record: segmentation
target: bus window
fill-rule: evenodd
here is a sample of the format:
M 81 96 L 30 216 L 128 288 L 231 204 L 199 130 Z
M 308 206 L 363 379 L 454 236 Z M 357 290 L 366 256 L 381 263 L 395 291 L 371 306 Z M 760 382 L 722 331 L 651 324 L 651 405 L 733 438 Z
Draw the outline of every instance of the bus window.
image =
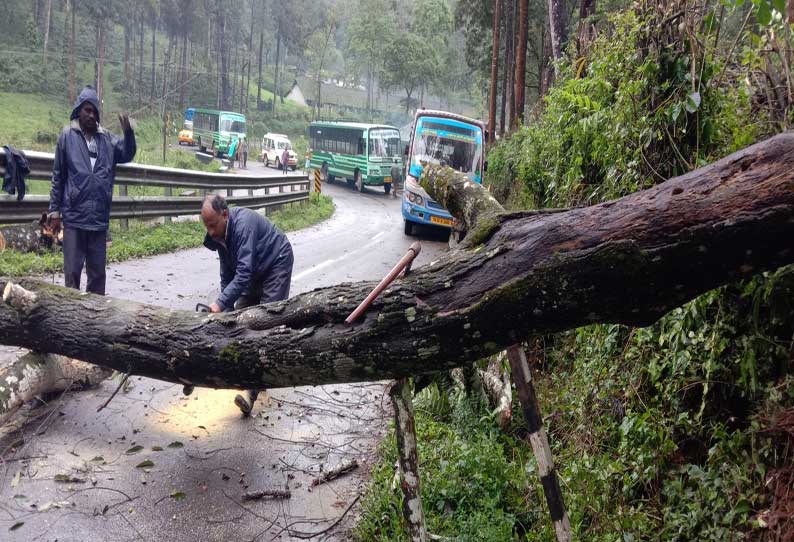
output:
M 234 119 L 224 118 L 221 122 L 221 131 L 230 132 L 241 133 L 245 133 L 245 121 L 238 120 Z
M 373 129 L 369 131 L 369 155 L 374 157 L 387 158 L 395 157 L 399 156 L 399 132 L 395 130 Z

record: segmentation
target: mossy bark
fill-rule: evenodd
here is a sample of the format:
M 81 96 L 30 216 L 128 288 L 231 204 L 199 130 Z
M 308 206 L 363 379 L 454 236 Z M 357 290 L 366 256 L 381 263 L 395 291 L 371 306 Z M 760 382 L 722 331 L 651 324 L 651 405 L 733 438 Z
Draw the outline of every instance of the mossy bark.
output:
M 454 181 L 439 201 L 472 225 L 493 217 L 496 225 L 473 246 L 455 252 L 392 283 L 353 326 L 343 321 L 374 286 L 375 282 L 350 283 L 312 291 L 284 301 L 221 314 L 198 314 L 84 294 L 35 281 L 21 281 L 26 288 L 36 290 L 36 300 L 24 309 L 0 304 L 0 343 L 60 354 L 153 378 L 220 388 L 267 388 L 387 379 L 447 370 L 496 353 L 533 335 L 569 329 L 596 322 L 648 325 L 673 308 L 719 285 L 794 262 L 794 134 L 783 134 L 729 156 L 712 165 L 620 199 L 589 207 L 553 213 L 502 213 L 486 198 L 484 205 L 450 205 L 462 194 L 480 190 Z M 437 198 L 430 172 L 427 188 Z

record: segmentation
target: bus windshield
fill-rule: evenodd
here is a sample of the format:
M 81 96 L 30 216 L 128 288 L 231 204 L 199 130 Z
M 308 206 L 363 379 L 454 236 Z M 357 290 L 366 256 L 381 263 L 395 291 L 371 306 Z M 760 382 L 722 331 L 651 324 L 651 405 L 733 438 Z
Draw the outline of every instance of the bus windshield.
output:
M 417 121 L 416 133 L 410 167 L 411 175 L 417 178 L 421 175 L 422 161 L 451 167 L 460 172 L 479 182 L 482 153 L 482 133 L 479 127 L 465 125 L 459 122 L 425 117 Z
M 369 132 L 369 157 L 387 158 L 400 157 L 400 140 L 399 131 L 391 129 L 371 129 Z
M 245 121 L 237 119 L 225 118 L 221 118 L 221 131 L 228 132 L 242 133 L 243 135 L 245 132 Z

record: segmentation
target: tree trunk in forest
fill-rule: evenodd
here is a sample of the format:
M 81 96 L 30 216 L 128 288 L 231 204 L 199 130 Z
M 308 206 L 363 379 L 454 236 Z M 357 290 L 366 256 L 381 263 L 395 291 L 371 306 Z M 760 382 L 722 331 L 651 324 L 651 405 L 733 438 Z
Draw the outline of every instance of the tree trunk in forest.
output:
M 263 32 L 260 32 L 259 46 L 258 59 L 258 76 L 257 99 L 257 111 L 261 111 L 262 109 L 261 90 L 262 92 L 262 65 L 263 43 Z
M 236 45 L 234 48 L 234 58 L 233 63 L 231 67 L 231 84 L 230 95 L 231 97 L 230 102 L 230 109 L 234 109 L 234 105 L 236 98 L 237 94 L 237 71 L 239 55 L 239 49 Z
M 151 81 L 150 104 L 154 105 L 155 98 L 156 76 L 156 33 L 158 25 L 158 17 L 153 15 L 152 24 L 152 31 L 151 54 Z
M 501 15 L 501 0 L 494 0 L 493 28 L 492 35 L 493 39 L 492 48 L 491 73 L 490 82 L 489 100 L 488 133 L 489 142 L 495 141 L 496 119 L 497 83 L 498 75 Z
M 218 49 L 220 57 L 220 107 L 224 109 L 231 109 L 230 100 L 233 100 L 234 96 L 230 94 L 229 75 L 230 61 L 228 47 L 225 38 L 225 19 L 222 9 L 219 10 L 217 34 L 218 34 Z
M 83 293 L 32 280 L 21 282 L 32 294 L 3 280 L 5 303 L 0 305 L 0 343 L 60 354 L 139 375 L 174 382 L 220 388 L 256 389 L 378 380 L 445 371 L 491 355 L 532 336 L 556 332 L 599 322 L 646 326 L 678 306 L 715 287 L 794 262 L 794 134 L 786 133 L 739 151 L 711 165 L 619 199 L 588 207 L 569 210 L 506 213 L 484 187 L 447 168 L 427 166 L 420 182 L 431 197 L 451 212 L 469 233 L 459 249 L 391 284 L 358 321 L 348 326 L 344 320 L 375 285 L 371 282 L 345 284 L 311 291 L 283 301 L 215 315 L 179 311 Z
M 75 70 L 76 66 L 75 37 L 75 16 L 76 6 L 73 0 L 69 5 L 69 15 L 71 19 L 70 27 L 69 50 L 69 104 L 73 104 L 76 100 L 76 91 Z
M 144 55 L 145 22 L 143 16 L 140 16 L 139 50 L 138 88 L 137 87 L 138 107 L 141 108 L 143 101 L 144 75 L 144 62 L 143 64 Z
M 47 0 L 46 14 L 45 17 L 44 32 L 43 47 L 45 63 L 46 64 L 49 39 L 51 19 L 52 15 L 52 0 Z
M 131 30 L 129 26 L 129 22 L 125 20 L 123 23 L 124 43 L 123 64 L 123 76 L 126 84 L 129 84 L 131 79 L 130 58 L 131 54 L 130 37 Z
M 190 71 L 189 66 L 188 41 L 187 36 L 187 29 L 183 29 L 182 42 L 182 54 L 180 64 L 179 95 L 179 106 L 182 110 L 185 106 L 187 83 Z
M 277 38 L 276 46 L 275 63 L 274 86 L 273 93 L 273 104 L 271 112 L 275 115 L 277 108 L 276 102 L 278 97 L 279 69 L 279 64 L 281 48 L 281 29 L 282 27 L 279 19 L 278 25 L 276 38 Z
M 593 24 L 587 19 L 595 13 L 597 0 L 580 0 L 579 18 L 577 36 L 577 56 L 583 56 L 586 46 L 593 40 L 594 29 Z
M 255 4 L 253 1 L 251 4 L 251 22 L 250 26 L 248 47 L 246 55 L 247 69 L 246 83 L 245 103 L 244 110 L 247 114 L 249 110 L 251 71 L 251 58 L 253 51 L 254 27 L 254 18 L 255 12 L 254 8 Z
M 97 385 L 112 374 L 112 370 L 92 364 L 57 355 L 31 352 L 22 356 L 14 362 L 0 368 L 0 425 L 4 424 L 24 403 L 38 396 L 75 388 L 83 388 Z
M 568 24 L 566 7 L 563 0 L 548 0 L 548 13 L 550 33 L 552 56 L 554 60 L 554 70 L 555 78 L 559 78 L 559 65 L 558 61 L 562 58 L 563 53 L 563 49 L 567 40 L 567 30 Z
M 542 52 L 541 60 L 539 68 L 539 72 L 541 77 L 540 96 L 542 97 L 546 95 L 551 87 L 553 76 L 553 69 L 551 61 L 551 42 L 550 31 L 544 25 L 544 30 Z M 543 100 L 540 100 L 541 107 L 544 103 Z
M 106 37 L 105 21 L 103 20 L 97 20 L 96 29 L 96 48 L 95 71 L 95 88 L 99 97 L 100 107 L 102 103 L 104 95 L 104 64 Z
M 508 67 L 508 78 L 509 110 L 507 132 L 512 132 L 515 126 L 516 116 L 516 99 L 515 88 L 516 60 L 518 32 L 517 2 L 520 0 L 511 0 L 510 21 L 511 26 L 510 33 L 510 49 L 511 53 L 509 58 L 510 64 Z
M 528 8 L 528 0 L 519 0 L 519 6 L 518 12 L 519 22 L 519 27 L 517 43 L 515 86 L 515 94 L 516 112 L 513 126 L 515 128 L 524 123 L 525 91 L 526 57 L 528 16 L 527 12 Z
M 508 73 L 510 64 L 509 60 L 510 56 L 510 39 L 509 35 L 511 26 L 508 15 L 509 10 L 508 2 L 513 0 L 503 0 L 503 16 L 504 32 L 502 33 L 504 37 L 504 68 L 502 76 L 501 87 L 500 120 L 499 135 L 504 136 L 506 125 L 506 114 L 508 99 Z

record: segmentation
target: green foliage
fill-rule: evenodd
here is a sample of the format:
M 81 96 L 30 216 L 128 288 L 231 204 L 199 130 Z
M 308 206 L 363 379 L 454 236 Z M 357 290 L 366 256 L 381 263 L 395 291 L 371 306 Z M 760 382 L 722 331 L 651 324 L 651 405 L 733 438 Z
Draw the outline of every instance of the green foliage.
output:
M 113 244 L 108 248 L 107 259 L 110 263 L 201 246 L 206 232 L 200 222 L 175 222 L 154 226 L 143 224 L 125 231 L 118 229 L 117 223 L 112 225 Z M 288 205 L 268 217 L 273 223 L 283 231 L 291 231 L 303 228 L 329 218 L 335 212 L 332 198 L 312 193 L 308 203 Z M 0 276 L 23 276 L 36 274 L 61 272 L 63 265 L 62 252 L 28 253 L 21 253 L 9 250 L 2 253 L 0 260 Z
M 751 103 L 746 86 L 727 80 L 718 89 L 713 83 L 719 68 L 711 53 L 693 57 L 691 36 L 662 21 L 667 13 L 657 12 L 626 11 L 612 17 L 610 30 L 603 33 L 592 46 L 588 56 L 563 67 L 562 78 L 546 96 L 546 108 L 537 122 L 519 130 L 489 153 L 488 182 L 493 184 L 497 196 L 525 207 L 577 206 L 622 196 L 693 169 L 746 145 L 757 137 L 759 130 L 751 114 Z M 699 37 L 710 44 L 708 34 Z
M 533 472 L 534 462 L 528 449 L 515 437 L 502 434 L 462 394 L 454 393 L 449 399 L 452 409 L 442 423 L 427 413 L 428 402 L 438 401 L 439 389 L 434 385 L 421 392 L 416 401 L 416 424 L 423 505 L 429 532 L 462 541 L 513 541 L 515 532 L 522 532 L 543 513 L 536 495 L 539 486 Z M 401 515 L 401 492 L 394 482 L 396 451 L 394 439 L 386 439 L 381 449 L 382 460 L 374 470 L 372 486 L 363 504 L 364 514 L 356 529 L 356 540 L 408 541 Z

